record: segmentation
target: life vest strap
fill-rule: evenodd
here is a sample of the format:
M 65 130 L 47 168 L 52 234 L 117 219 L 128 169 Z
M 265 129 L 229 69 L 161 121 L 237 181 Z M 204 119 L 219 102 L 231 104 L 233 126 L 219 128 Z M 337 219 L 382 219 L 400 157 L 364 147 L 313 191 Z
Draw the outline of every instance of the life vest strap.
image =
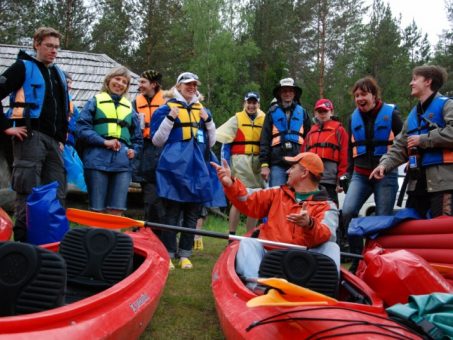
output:
M 38 107 L 39 106 L 35 103 L 19 102 L 15 102 L 11 104 L 11 107 L 16 108 L 27 108 L 34 109 Z
M 96 119 L 93 121 L 93 125 L 106 124 L 111 123 L 115 123 L 121 127 L 124 128 L 124 127 L 128 127 L 128 129 L 131 125 L 128 122 L 114 118 L 98 118 L 100 119 Z
M 235 145 L 258 145 L 259 147 L 260 143 L 259 141 L 234 141 L 230 144 Z
M 99 104 L 111 103 L 115 103 L 115 101 L 111 100 L 102 100 L 104 101 L 99 101 Z M 129 109 L 131 108 L 130 106 L 121 102 L 117 102 L 117 104 L 125 107 Z
M 258 125 L 244 123 L 241 125 L 247 127 L 262 128 L 262 125 Z
M 174 127 L 190 127 L 199 128 L 199 124 L 196 122 L 185 122 L 183 123 L 179 122 L 175 122 L 174 125 Z
M 283 136 L 291 134 L 299 135 L 297 136 L 303 137 L 303 135 L 300 131 L 296 131 L 292 130 L 289 131 L 285 130 L 287 131 L 283 131 L 272 134 L 272 138 L 279 137 L 279 136 Z
M 334 150 L 340 150 L 340 146 L 335 144 L 326 142 L 321 142 L 323 143 L 316 143 L 312 145 L 308 146 L 307 147 L 307 151 L 313 148 L 321 147 L 326 148 L 332 148 Z
M 385 140 L 373 140 L 369 141 L 368 140 L 364 141 L 357 141 L 350 143 L 352 147 L 361 146 L 365 145 L 366 146 L 383 146 L 392 145 L 393 143 L 393 141 Z

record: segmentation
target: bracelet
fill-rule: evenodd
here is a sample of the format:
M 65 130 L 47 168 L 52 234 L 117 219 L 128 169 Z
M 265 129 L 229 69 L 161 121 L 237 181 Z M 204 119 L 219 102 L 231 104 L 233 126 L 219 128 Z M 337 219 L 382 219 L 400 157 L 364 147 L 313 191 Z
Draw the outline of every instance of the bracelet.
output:
M 171 121 L 174 122 L 175 120 L 175 118 L 168 114 L 166 117 Z
M 209 117 L 205 120 L 205 123 L 207 123 L 211 121 L 212 121 L 212 117 L 211 116 L 207 116 Z
M 261 168 L 268 167 L 269 167 L 269 164 L 267 163 L 262 163 L 261 166 Z

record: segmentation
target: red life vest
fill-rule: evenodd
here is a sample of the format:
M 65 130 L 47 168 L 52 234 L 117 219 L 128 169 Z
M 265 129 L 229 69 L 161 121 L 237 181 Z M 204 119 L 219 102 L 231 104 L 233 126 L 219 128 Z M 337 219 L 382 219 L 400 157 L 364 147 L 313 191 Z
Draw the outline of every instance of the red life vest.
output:
M 135 102 L 136 102 L 136 109 L 138 113 L 143 113 L 145 118 L 145 127 L 143 131 L 143 138 L 151 138 L 150 133 L 150 124 L 152 115 L 156 109 L 165 103 L 162 93 L 162 91 L 158 91 L 149 103 L 145 96 L 141 94 L 137 95 Z
M 316 153 L 320 158 L 325 159 L 339 163 L 340 157 L 340 148 L 341 150 L 339 127 L 343 125 L 338 121 L 333 120 L 329 120 L 321 124 L 317 124 L 312 126 L 310 130 L 305 139 L 305 151 Z

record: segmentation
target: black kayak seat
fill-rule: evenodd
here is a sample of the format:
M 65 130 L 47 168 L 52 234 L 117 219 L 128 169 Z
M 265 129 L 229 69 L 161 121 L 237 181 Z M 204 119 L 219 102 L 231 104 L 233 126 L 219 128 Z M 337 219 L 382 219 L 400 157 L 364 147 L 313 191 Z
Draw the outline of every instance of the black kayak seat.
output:
M 133 271 L 133 255 L 134 255 L 132 238 L 128 235 L 110 230 L 97 228 L 74 228 L 67 232 L 60 244 L 60 253 L 66 261 L 68 286 L 77 286 L 99 291 L 109 288 L 125 278 Z
M 264 256 L 260 265 L 259 272 L 259 277 L 267 278 L 272 277 L 283 278 L 290 282 L 334 298 L 338 298 L 339 284 L 339 275 L 336 264 L 331 258 L 326 255 L 306 250 L 273 250 L 267 252 Z
M 66 282 L 66 265 L 62 256 L 57 253 L 29 244 L 7 241 L 9 242 L 0 242 L 0 316 L 11 316 L 38 312 L 64 305 L 64 298 Z

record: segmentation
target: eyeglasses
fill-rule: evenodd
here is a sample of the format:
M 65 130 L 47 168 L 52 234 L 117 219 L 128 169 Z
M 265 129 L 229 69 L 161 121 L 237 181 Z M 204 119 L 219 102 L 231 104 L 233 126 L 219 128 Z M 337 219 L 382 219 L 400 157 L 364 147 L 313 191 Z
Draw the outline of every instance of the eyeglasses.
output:
M 55 45 L 50 43 L 44 43 L 46 44 L 42 44 L 46 49 L 51 50 L 55 49 L 57 52 L 60 48 L 60 46 L 59 45 Z

